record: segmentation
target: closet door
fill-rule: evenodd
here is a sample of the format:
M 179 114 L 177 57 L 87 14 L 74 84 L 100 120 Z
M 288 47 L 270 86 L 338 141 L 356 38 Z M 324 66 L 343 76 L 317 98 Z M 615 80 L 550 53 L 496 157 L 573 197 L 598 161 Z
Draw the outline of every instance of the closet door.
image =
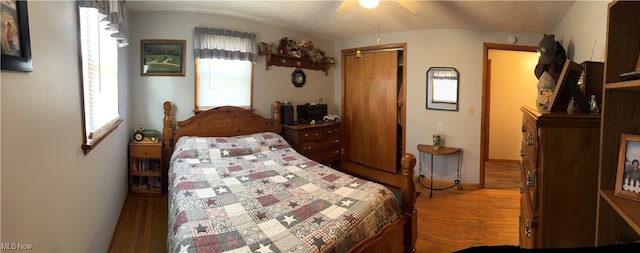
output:
M 353 55 L 346 57 L 344 79 L 345 77 L 343 126 L 345 141 L 344 145 L 345 151 L 345 158 L 349 161 L 362 164 L 369 167 L 396 173 L 397 135 L 398 53 L 395 49 L 390 51 L 364 52 L 360 59 Z

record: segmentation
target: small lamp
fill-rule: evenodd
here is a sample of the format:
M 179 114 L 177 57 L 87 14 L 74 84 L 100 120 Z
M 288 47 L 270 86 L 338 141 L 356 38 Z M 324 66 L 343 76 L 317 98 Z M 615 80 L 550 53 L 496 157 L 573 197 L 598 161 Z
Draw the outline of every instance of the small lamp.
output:
M 359 0 L 359 4 L 363 7 L 369 9 L 371 9 L 377 7 L 379 3 L 379 0 Z

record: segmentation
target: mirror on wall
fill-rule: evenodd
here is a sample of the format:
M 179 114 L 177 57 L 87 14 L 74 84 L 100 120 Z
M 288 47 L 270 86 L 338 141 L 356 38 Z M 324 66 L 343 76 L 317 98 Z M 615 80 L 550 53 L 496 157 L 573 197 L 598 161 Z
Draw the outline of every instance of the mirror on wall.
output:
M 428 109 L 445 110 L 458 111 L 459 72 L 454 67 L 432 67 L 428 69 L 427 74 L 426 108 Z

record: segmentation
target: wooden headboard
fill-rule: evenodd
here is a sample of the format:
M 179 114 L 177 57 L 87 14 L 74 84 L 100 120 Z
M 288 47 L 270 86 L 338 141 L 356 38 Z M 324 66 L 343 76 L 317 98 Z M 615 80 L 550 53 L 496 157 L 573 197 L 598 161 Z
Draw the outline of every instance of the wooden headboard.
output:
M 281 104 L 278 100 L 273 103 L 273 116 L 271 120 L 254 113 L 254 109 L 246 109 L 238 107 L 226 106 L 214 108 L 201 112 L 186 120 L 177 122 L 177 127 L 174 131 L 172 115 L 173 107 L 172 102 L 164 101 L 163 140 L 164 147 L 172 149 L 180 137 L 185 136 L 216 137 L 215 136 L 225 137 L 250 134 L 261 132 L 270 132 L 281 133 L 282 128 L 280 122 L 280 108 Z

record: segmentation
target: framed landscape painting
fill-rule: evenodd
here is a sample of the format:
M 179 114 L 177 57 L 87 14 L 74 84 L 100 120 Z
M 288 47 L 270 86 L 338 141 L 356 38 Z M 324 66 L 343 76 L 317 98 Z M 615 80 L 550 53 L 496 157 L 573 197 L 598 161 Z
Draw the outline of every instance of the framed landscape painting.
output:
M 141 40 L 141 76 L 185 76 L 185 64 L 186 40 Z
M 33 71 L 30 44 L 29 27 L 26 1 L 2 0 L 1 7 L 1 22 L 2 32 L 1 37 L 1 68 L 7 70 L 23 71 L 28 72 Z

